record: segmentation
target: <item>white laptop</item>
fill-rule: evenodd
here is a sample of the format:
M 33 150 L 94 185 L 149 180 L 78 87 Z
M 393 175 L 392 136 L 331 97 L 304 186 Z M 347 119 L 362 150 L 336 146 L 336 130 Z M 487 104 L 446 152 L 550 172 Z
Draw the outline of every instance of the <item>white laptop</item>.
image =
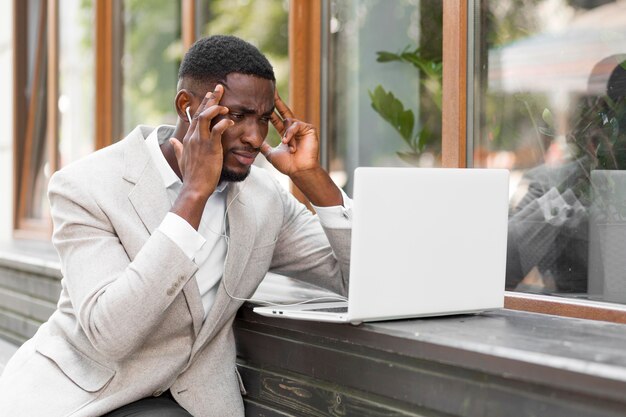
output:
M 269 316 L 319 321 L 360 323 L 366 321 L 373 321 L 479 312 L 503 307 L 504 297 L 507 237 L 509 174 L 507 170 L 491 169 L 399 168 L 356 168 L 354 184 L 351 259 L 348 301 L 316 303 L 293 306 L 267 306 L 253 308 L 256 313 Z

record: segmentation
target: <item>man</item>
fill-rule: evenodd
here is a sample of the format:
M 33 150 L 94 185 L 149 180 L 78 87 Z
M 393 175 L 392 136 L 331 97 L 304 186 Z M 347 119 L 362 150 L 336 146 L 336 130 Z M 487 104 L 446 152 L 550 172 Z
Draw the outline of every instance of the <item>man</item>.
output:
M 162 415 L 183 416 L 243 416 L 242 383 L 236 372 L 232 322 L 241 303 L 251 296 L 269 269 L 312 281 L 340 293 L 346 293 L 349 263 L 350 211 L 343 207 L 344 196 L 317 163 L 318 137 L 312 125 L 296 120 L 276 92 L 273 70 L 266 58 L 253 46 L 235 37 L 216 36 L 199 40 L 187 53 L 180 68 L 175 106 L 179 118 L 176 126 L 138 127 L 125 139 L 57 172 L 50 181 L 49 194 L 54 225 L 53 242 L 60 256 L 63 274 L 62 291 L 56 312 L 9 362 L 0 380 L 0 409 L 3 415 L 36 416 Z M 284 190 L 266 172 L 251 166 L 259 151 L 300 188 L 317 209 L 321 222 Z M 281 134 L 281 143 L 273 149 L 264 141 L 271 123 Z

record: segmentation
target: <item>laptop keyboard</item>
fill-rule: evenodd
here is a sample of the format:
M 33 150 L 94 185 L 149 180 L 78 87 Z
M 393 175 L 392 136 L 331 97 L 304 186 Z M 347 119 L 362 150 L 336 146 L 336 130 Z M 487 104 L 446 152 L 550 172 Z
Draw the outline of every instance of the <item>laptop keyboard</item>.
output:
M 320 308 L 308 310 L 308 311 L 319 312 L 323 312 L 342 313 L 347 313 L 349 308 L 345 307 L 333 307 L 331 308 Z

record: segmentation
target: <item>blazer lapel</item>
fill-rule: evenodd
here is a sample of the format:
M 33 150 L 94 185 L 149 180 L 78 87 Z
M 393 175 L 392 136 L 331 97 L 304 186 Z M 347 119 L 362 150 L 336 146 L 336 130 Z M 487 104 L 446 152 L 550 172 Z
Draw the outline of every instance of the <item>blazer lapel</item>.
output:
M 141 127 L 137 127 L 129 136 L 130 141 L 125 153 L 125 169 L 124 178 L 135 185 L 128 197 L 131 203 L 147 230 L 151 235 L 161 222 L 171 207 L 167 193 L 159 173 L 154 165 L 146 148 L 144 135 L 148 133 Z
M 135 184 L 128 197 L 137 214 L 150 234 L 158 227 L 171 208 L 171 204 L 161 176 L 154 165 L 146 148 L 145 139 L 151 131 L 141 125 L 129 134 L 129 144 L 125 153 L 125 168 L 124 179 Z M 192 277 L 183 288 L 183 293 L 192 316 L 194 332 L 197 336 L 201 328 L 204 312 L 198 287 L 195 277 Z
M 230 294 L 237 297 L 237 288 L 251 253 L 256 227 L 256 219 L 252 204 L 246 201 L 245 197 L 241 191 L 246 183 L 233 183 L 229 188 L 227 197 L 229 238 L 227 257 L 224 269 L 224 274 L 218 288 L 214 304 L 211 308 L 192 350 L 192 358 L 209 338 L 234 300 L 229 296 L 224 287 L 226 285 Z

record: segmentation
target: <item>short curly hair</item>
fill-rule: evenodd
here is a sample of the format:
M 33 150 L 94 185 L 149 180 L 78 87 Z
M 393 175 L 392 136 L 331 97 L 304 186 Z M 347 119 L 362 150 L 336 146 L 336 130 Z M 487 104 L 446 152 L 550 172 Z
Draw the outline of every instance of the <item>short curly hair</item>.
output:
M 188 80 L 194 85 L 200 85 L 204 86 L 211 83 L 223 82 L 229 73 L 238 73 L 256 76 L 268 80 L 275 81 L 274 71 L 269 61 L 255 46 L 235 36 L 223 35 L 214 35 L 199 39 L 191 47 L 185 55 L 179 69 L 178 77 L 180 89 L 182 81 Z

